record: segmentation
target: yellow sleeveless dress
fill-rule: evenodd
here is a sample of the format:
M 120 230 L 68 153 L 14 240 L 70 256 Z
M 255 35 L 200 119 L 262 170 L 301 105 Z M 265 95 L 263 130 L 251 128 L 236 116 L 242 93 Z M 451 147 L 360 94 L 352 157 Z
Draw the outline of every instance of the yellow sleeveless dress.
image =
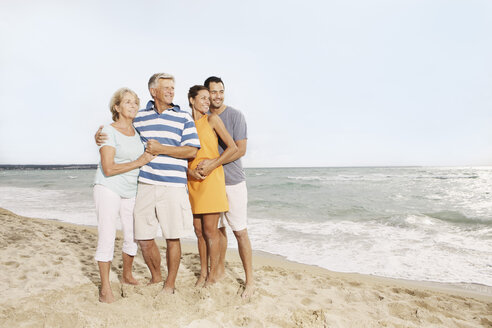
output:
M 189 197 L 193 214 L 201 214 L 208 213 L 225 212 L 229 210 L 225 187 L 224 168 L 220 166 L 215 169 L 203 180 L 198 180 L 188 177 L 188 181 Z M 205 159 L 210 159 L 219 157 L 218 143 L 218 139 L 215 133 L 209 124 L 208 119 L 208 115 L 204 115 L 198 120 L 195 123 L 201 146 L 194 160 L 189 163 L 188 168 L 195 169 L 200 162 Z

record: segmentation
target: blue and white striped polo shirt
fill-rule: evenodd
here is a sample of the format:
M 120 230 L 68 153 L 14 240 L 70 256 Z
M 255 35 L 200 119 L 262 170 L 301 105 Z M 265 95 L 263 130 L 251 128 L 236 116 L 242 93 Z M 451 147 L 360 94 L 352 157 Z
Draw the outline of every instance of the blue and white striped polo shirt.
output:
M 154 139 L 163 145 L 174 146 L 189 146 L 200 148 L 200 143 L 194 122 L 190 114 L 181 110 L 179 106 L 175 105 L 171 108 L 166 110 L 160 114 L 155 110 L 153 101 L 149 101 L 145 109 L 140 109 L 134 120 L 133 125 L 140 135 L 142 142 L 146 142 L 150 139 Z M 154 160 L 141 167 L 138 180 L 143 183 L 163 185 L 178 186 L 186 185 L 187 181 L 186 175 L 188 164 L 187 159 L 180 159 L 165 155 L 158 155 Z

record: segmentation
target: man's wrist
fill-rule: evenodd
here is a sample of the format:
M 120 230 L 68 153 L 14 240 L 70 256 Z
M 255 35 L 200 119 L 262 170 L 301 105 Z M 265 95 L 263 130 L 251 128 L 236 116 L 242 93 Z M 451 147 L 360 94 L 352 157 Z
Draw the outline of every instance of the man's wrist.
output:
M 221 165 L 220 162 L 219 158 L 215 158 L 212 163 L 212 171 L 214 170 Z
M 159 156 L 160 155 L 165 155 L 166 153 L 166 146 L 165 146 L 161 144 L 159 144 L 159 146 L 157 150 Z

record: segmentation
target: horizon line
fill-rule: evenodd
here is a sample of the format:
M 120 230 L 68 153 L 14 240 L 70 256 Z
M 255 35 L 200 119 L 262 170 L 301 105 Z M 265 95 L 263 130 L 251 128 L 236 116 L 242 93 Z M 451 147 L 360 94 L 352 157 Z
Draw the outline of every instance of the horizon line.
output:
M 451 167 L 492 167 L 492 163 L 488 165 L 347 165 L 325 166 L 314 165 L 314 166 L 305 165 L 297 166 L 245 166 L 244 169 L 283 169 L 310 168 L 314 169 L 319 168 L 407 168 L 430 167 L 444 167 L 442 168 Z M 85 163 L 86 164 L 0 164 L 0 169 L 5 168 L 9 168 L 13 169 L 18 168 L 20 169 L 25 168 L 41 168 L 46 167 L 59 168 L 68 167 L 77 168 L 77 167 L 89 169 L 97 168 L 98 164 L 93 163 L 89 164 Z

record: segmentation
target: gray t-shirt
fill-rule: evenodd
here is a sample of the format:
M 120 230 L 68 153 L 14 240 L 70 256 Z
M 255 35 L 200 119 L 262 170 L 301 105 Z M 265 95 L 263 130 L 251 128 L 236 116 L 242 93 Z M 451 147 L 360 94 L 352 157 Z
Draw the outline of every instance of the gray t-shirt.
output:
M 227 105 L 226 109 L 219 115 L 227 130 L 233 139 L 235 141 L 247 139 L 247 124 L 244 115 L 239 111 Z M 223 165 L 226 185 L 234 185 L 245 181 L 246 177 L 241 162 L 241 158 L 240 158 L 232 162 Z M 219 151 L 221 155 L 226 147 L 227 148 L 224 142 L 219 137 Z

